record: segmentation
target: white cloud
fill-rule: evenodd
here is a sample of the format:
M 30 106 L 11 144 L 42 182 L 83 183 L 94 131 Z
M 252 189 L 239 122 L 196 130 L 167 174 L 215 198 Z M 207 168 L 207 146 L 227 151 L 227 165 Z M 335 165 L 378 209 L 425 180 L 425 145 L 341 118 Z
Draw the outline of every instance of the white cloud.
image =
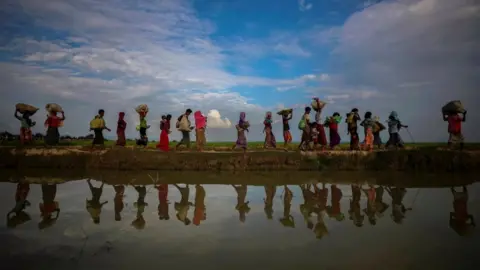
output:
M 211 128 L 230 128 L 232 125 L 229 119 L 227 118 L 222 118 L 219 111 L 214 109 L 209 111 L 207 116 L 208 118 L 208 127 Z
M 313 4 L 307 2 L 307 0 L 298 0 L 299 10 L 302 11 L 307 11 L 311 9 L 312 9 L 313 5 Z

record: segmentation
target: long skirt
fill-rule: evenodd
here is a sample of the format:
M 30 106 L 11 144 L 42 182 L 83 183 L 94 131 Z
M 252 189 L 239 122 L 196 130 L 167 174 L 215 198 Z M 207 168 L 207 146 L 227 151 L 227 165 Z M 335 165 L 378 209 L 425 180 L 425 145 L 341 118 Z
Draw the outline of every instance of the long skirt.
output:
M 332 148 L 340 144 L 341 139 L 339 134 L 338 131 L 338 130 L 330 128 L 329 131 L 330 147 Z
M 204 128 L 199 128 L 201 129 L 196 129 L 196 143 L 197 147 L 203 147 L 205 144 L 206 143 L 205 130 Z
M 323 125 L 319 124 L 317 124 L 316 127 L 318 133 L 317 138 L 317 143 L 323 146 L 325 146 L 327 145 L 327 141 L 325 129 Z
M 160 139 L 158 145 L 157 143 L 157 148 L 161 150 L 166 152 L 169 151 L 169 141 L 168 132 L 166 130 L 162 130 L 160 134 Z
M 48 127 L 45 138 L 45 144 L 50 145 L 56 145 L 59 143 L 59 139 L 60 135 L 57 127 Z
M 103 130 L 102 128 L 97 128 L 95 129 L 94 130 L 94 138 L 92 144 L 95 145 L 104 145 L 104 141 Z
M 311 137 L 311 130 L 309 126 L 307 124 L 304 129 L 302 131 L 301 143 L 299 148 L 303 150 L 310 147 Z
M 244 130 L 240 130 L 237 132 L 237 136 L 236 147 L 244 149 L 248 148 L 247 147 L 247 139 Z
M 399 133 L 390 133 L 389 135 L 389 139 L 386 144 L 386 145 L 384 146 L 388 148 L 391 145 L 402 148 L 403 146 L 403 140 L 401 138 Z
M 374 137 L 373 132 L 371 128 L 367 128 L 366 132 L 365 130 L 365 134 L 364 147 L 367 149 L 373 149 L 373 145 Z
M 21 144 L 23 144 L 28 143 L 32 141 L 32 133 L 30 128 L 23 128 L 23 126 L 20 130 L 20 140 Z
M 284 142 L 287 143 L 291 143 L 293 138 L 292 137 L 292 136 L 289 130 L 284 130 L 283 133 Z
M 266 128 L 265 131 L 265 139 L 264 146 L 267 147 L 271 147 L 276 148 L 276 140 L 271 128 Z
M 123 130 L 121 131 L 117 131 L 117 140 L 116 145 L 119 146 L 125 146 L 126 144 L 126 140 L 125 131 Z
M 358 150 L 359 148 L 359 138 L 357 130 L 357 127 L 351 127 L 353 128 L 349 128 L 350 138 L 350 150 Z
M 373 143 L 374 145 L 381 146 L 382 144 L 382 140 L 380 136 L 380 132 L 374 132 L 373 134 L 374 138 Z

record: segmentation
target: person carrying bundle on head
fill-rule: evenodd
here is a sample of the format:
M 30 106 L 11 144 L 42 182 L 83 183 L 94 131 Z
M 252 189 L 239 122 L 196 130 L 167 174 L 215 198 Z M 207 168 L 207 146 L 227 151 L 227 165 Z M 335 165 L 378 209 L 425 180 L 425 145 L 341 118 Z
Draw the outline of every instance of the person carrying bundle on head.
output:
M 446 104 L 442 109 L 443 120 L 448 122 L 448 132 L 449 134 L 448 147 L 452 149 L 453 145 L 458 143 L 460 146 L 460 150 L 463 150 L 464 144 L 464 137 L 462 133 L 462 122 L 466 122 L 466 117 L 467 111 L 463 107 L 460 101 L 453 101 Z
M 358 127 L 357 122 L 362 120 L 360 119 L 358 108 L 353 108 L 350 113 L 346 113 L 346 121 L 348 130 L 347 134 L 350 134 L 350 150 L 359 150 L 359 144 Z

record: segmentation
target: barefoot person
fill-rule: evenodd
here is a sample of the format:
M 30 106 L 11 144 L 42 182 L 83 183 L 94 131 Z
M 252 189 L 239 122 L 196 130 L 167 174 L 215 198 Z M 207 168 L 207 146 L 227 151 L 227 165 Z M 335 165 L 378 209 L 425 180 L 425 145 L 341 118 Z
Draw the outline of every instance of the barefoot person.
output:
M 264 129 L 263 131 L 265 134 L 264 148 L 276 148 L 276 141 L 275 137 L 273 133 L 273 123 L 272 114 L 269 110 L 269 112 L 267 112 L 264 121 Z
M 169 114 L 166 116 L 162 116 L 162 120 L 160 126 L 161 131 L 159 143 L 157 144 L 157 148 L 161 150 L 161 151 L 168 152 L 169 150 L 169 134 L 171 133 L 170 126 L 171 117 L 173 117 Z
M 190 133 L 193 128 L 189 119 L 190 114 L 192 113 L 192 109 L 187 109 L 184 114 L 178 117 L 176 126 L 178 130 L 182 133 L 182 138 L 180 142 L 176 145 L 175 149 L 177 150 L 181 145 L 185 145 L 189 150 L 190 148 Z
M 364 133 L 365 137 L 363 145 L 364 150 L 371 151 L 373 150 L 373 143 L 374 139 L 373 130 L 375 126 L 375 122 L 372 118 L 372 113 L 368 111 L 368 112 L 365 113 L 364 119 L 360 124 L 364 129 Z
M 126 121 L 124 119 L 125 113 L 120 111 L 119 116 L 117 123 L 117 140 L 116 145 L 119 146 L 125 146 L 126 144 L 126 139 L 125 132 L 127 125 Z
M 36 123 L 30 119 L 31 114 L 29 111 L 25 111 L 21 116 L 18 115 L 19 111 L 19 109 L 15 110 L 14 117 L 18 119 L 21 123 L 20 134 L 20 141 L 21 145 L 27 144 L 32 142 L 32 134 L 31 127 L 35 126 Z
M 104 141 L 103 130 L 111 131 L 106 125 L 104 118 L 105 111 L 102 109 L 100 109 L 97 116 L 90 122 L 90 130 L 94 130 L 94 138 L 92 142 L 92 150 L 95 146 L 100 145 L 103 149 L 104 145 Z
M 288 144 L 292 142 L 292 136 L 290 130 L 289 120 L 291 120 L 293 116 L 292 110 L 284 110 L 282 113 L 283 132 L 284 144 L 284 149 L 287 150 L 288 146 Z
M 63 111 L 59 113 L 61 113 L 61 117 L 58 117 L 56 111 L 50 111 L 48 116 L 44 124 L 47 129 L 47 130 L 45 138 L 45 144 L 50 146 L 57 145 L 59 142 L 60 137 L 59 130 L 60 125 L 61 127 L 61 122 L 65 120 L 65 116 Z
M 247 138 L 245 132 L 249 132 L 249 123 L 246 119 L 246 115 L 245 111 L 240 113 L 240 118 L 238 124 L 236 125 L 237 133 L 237 140 L 235 144 L 232 148 L 232 150 L 239 148 L 243 149 L 244 152 L 246 152 L 247 146 Z
M 462 122 L 466 122 L 466 116 L 467 112 L 466 111 L 460 116 L 459 114 L 455 113 L 450 113 L 447 115 L 443 115 L 443 119 L 444 121 L 448 121 L 448 130 L 449 134 L 448 147 L 452 149 L 453 145 L 458 143 L 460 147 L 460 150 L 463 150 L 464 144 L 464 137 L 462 133 Z
M 348 127 L 348 131 L 347 134 L 350 134 L 350 150 L 359 150 L 359 142 L 358 129 L 357 122 L 362 120 L 361 119 L 357 108 L 353 108 L 350 113 L 347 114 L 346 122 Z
M 197 111 L 194 113 L 195 123 L 196 142 L 196 146 L 198 151 L 203 151 L 204 147 L 206 143 L 206 138 L 205 133 L 207 125 L 207 117 L 204 116 L 201 112 L 202 111 Z
M 321 150 L 324 150 L 327 144 L 327 140 L 325 131 L 324 126 L 321 120 L 321 114 L 325 106 L 325 103 L 321 102 L 319 98 L 313 98 L 316 103 L 317 107 L 315 114 L 315 124 L 317 132 L 317 138 L 315 142 L 315 145 L 319 144 L 321 148 Z

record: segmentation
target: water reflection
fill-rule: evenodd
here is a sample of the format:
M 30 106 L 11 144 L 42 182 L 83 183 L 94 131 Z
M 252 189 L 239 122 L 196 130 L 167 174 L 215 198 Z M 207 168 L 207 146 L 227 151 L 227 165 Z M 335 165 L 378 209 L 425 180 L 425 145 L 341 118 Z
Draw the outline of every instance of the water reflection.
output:
M 188 253 L 191 259 L 192 252 L 207 258 L 210 251 L 220 252 L 227 257 L 253 250 L 266 257 L 266 250 L 275 249 L 280 262 L 289 256 L 281 250 L 286 250 L 305 261 L 316 257 L 320 247 L 325 257 L 322 262 L 330 261 L 345 248 L 350 252 L 366 252 L 361 257 L 399 248 L 402 259 L 413 246 L 434 242 L 445 247 L 454 247 L 459 251 L 464 243 L 472 243 L 469 250 L 480 240 L 479 235 L 475 233 L 474 217 L 479 211 L 480 185 L 455 185 L 445 186 L 445 180 L 440 188 L 408 188 L 400 182 L 371 180 L 342 183 L 332 180 L 322 182 L 313 180 L 274 185 L 272 180 L 269 184 L 249 185 L 243 183 L 223 184 L 181 183 L 171 184 L 157 180 L 123 181 L 105 181 L 103 177 L 61 183 L 56 179 L 23 177 L 15 183 L 0 183 L 0 199 L 5 198 L 0 208 L 6 215 L 6 225 L 0 226 L 0 239 L 10 247 L 0 255 L 15 252 L 23 255 L 26 246 L 39 246 L 31 253 L 42 253 L 46 246 L 53 250 L 48 254 L 58 260 L 64 258 L 67 245 L 75 258 L 81 248 L 85 254 L 106 254 L 117 252 L 122 257 L 135 256 L 129 254 L 136 251 L 135 258 L 148 251 L 145 244 L 169 246 L 169 251 L 160 251 L 153 248 L 153 257 L 158 252 L 165 256 Z M 338 259 L 343 267 L 330 265 L 327 269 L 350 269 L 349 264 Z M 78 248 L 69 245 L 79 238 Z M 177 221 L 170 221 L 170 215 L 175 213 Z M 113 197 L 114 204 L 109 204 L 107 199 Z M 463 249 L 460 257 L 470 253 Z M 423 246 L 415 251 L 426 250 L 428 246 Z M 174 202 L 174 209 L 170 209 L 170 201 Z M 40 208 L 30 208 L 30 202 Z M 391 241 L 396 241 L 395 247 L 391 246 Z M 386 212 L 392 218 L 384 218 Z M 450 212 L 448 226 L 446 218 Z M 452 242 L 455 238 L 463 242 Z M 184 226 L 192 223 L 197 226 Z M 352 250 L 361 247 L 361 251 Z M 52 267 L 48 269 L 66 269 Z M 157 208 L 149 206 L 158 204 Z

